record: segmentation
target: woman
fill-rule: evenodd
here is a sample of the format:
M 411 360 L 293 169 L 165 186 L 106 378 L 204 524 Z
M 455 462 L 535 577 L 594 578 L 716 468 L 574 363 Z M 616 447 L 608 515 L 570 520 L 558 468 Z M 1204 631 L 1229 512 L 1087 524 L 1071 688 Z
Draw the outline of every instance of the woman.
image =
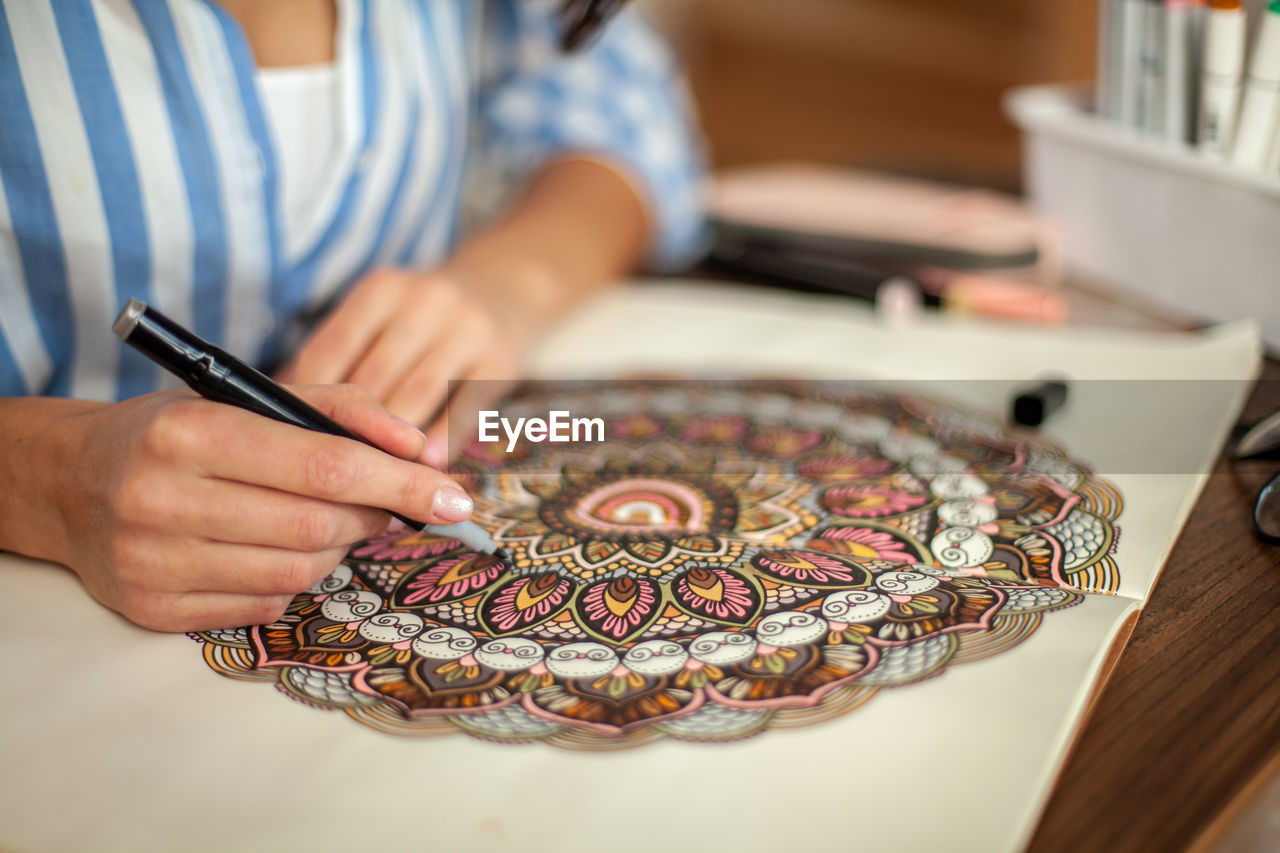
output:
M 177 631 L 275 620 L 294 595 L 331 571 L 352 543 L 385 529 L 391 510 L 435 524 L 469 517 L 472 501 L 444 474 L 444 425 L 437 416 L 451 379 L 507 378 L 533 335 L 564 310 L 639 261 L 668 266 L 689 258 L 698 241 L 697 161 L 676 83 L 662 49 L 636 19 L 622 16 L 589 48 L 568 58 L 557 55 L 555 21 L 546 3 L 449 0 L 58 0 L 5 0 L 0 13 L 0 339 L 0 547 L 70 566 L 95 598 L 145 627 Z M 129 297 L 141 297 L 199 334 L 304 386 L 299 393 L 388 452 L 311 434 L 163 386 L 156 367 L 112 339 L 111 320 Z M 488 175 L 490 185 L 516 187 L 501 217 L 460 238 L 464 174 Z M 464 382 L 454 401 L 475 404 L 482 384 Z

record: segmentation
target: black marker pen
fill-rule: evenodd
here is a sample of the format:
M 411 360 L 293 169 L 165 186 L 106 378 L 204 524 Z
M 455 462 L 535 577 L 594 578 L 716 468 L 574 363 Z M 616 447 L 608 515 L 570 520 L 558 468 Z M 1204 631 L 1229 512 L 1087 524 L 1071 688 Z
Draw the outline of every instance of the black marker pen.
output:
M 131 298 L 113 325 L 114 332 L 124 341 L 178 377 L 205 398 L 233 405 L 279 421 L 313 431 L 370 443 L 352 433 L 251 366 L 205 341 L 139 300 Z M 510 558 L 480 526 L 469 520 L 446 525 L 427 525 L 393 512 L 395 517 L 413 529 L 458 540 L 473 550 L 493 555 L 509 564 Z
M 1012 421 L 1018 425 L 1032 428 L 1041 426 L 1048 418 L 1065 404 L 1068 394 L 1068 386 L 1064 380 L 1049 380 L 1015 394 L 1012 405 Z

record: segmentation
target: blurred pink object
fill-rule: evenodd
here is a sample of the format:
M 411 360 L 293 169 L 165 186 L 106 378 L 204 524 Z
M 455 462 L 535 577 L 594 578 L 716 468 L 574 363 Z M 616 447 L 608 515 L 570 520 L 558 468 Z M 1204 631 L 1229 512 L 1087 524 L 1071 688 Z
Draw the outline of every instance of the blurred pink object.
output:
M 818 164 L 780 163 L 729 170 L 713 178 L 710 194 L 710 212 L 719 222 L 731 226 L 787 232 L 870 251 L 899 254 L 916 261 L 972 271 L 998 269 L 1044 286 L 1056 286 L 1061 280 L 1060 256 L 1054 231 L 1017 198 L 985 189 L 975 189 Z

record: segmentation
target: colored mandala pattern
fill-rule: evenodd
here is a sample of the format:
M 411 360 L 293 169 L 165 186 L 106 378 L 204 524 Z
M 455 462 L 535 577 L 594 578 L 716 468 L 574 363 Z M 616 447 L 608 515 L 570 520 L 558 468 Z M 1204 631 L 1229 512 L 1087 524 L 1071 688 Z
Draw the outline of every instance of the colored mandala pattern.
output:
M 535 387 L 509 401 L 503 412 L 589 411 L 606 417 L 611 430 L 604 444 L 522 444 L 511 455 L 473 444 L 453 473 L 473 491 L 480 522 L 513 557 L 514 568 L 448 540 L 400 529 L 359 545 L 331 576 L 300 595 L 274 625 L 199 634 L 209 665 L 232 677 L 274 680 L 288 695 L 396 734 L 430 734 L 460 730 L 485 739 L 595 749 L 630 746 L 667 738 L 720 742 L 847 713 L 879 692 L 937 675 L 950 665 L 998 654 L 1032 635 L 1045 614 L 1077 603 L 1085 592 L 1114 592 L 1119 582 L 1113 551 L 1122 501 L 1115 489 L 1046 441 L 924 400 L 851 391 L 842 383 L 636 383 Z

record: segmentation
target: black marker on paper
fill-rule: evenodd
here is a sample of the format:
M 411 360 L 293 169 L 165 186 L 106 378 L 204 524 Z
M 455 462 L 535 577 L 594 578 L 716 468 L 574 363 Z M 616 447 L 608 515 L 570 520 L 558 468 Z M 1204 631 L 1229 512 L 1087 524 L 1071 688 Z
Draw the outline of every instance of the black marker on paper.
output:
M 352 433 L 254 368 L 200 338 L 139 300 L 131 298 L 113 325 L 114 332 L 124 341 L 179 378 L 205 398 L 229 404 L 304 429 L 370 443 Z M 509 564 L 511 559 L 480 526 L 469 520 L 446 525 L 427 525 L 393 512 L 395 517 L 413 529 L 459 540 L 473 550 L 493 555 Z
M 1038 427 L 1065 403 L 1068 395 L 1068 385 L 1062 380 L 1050 380 L 1020 393 L 1014 397 L 1012 407 L 1012 419 L 1015 424 L 1028 427 Z

